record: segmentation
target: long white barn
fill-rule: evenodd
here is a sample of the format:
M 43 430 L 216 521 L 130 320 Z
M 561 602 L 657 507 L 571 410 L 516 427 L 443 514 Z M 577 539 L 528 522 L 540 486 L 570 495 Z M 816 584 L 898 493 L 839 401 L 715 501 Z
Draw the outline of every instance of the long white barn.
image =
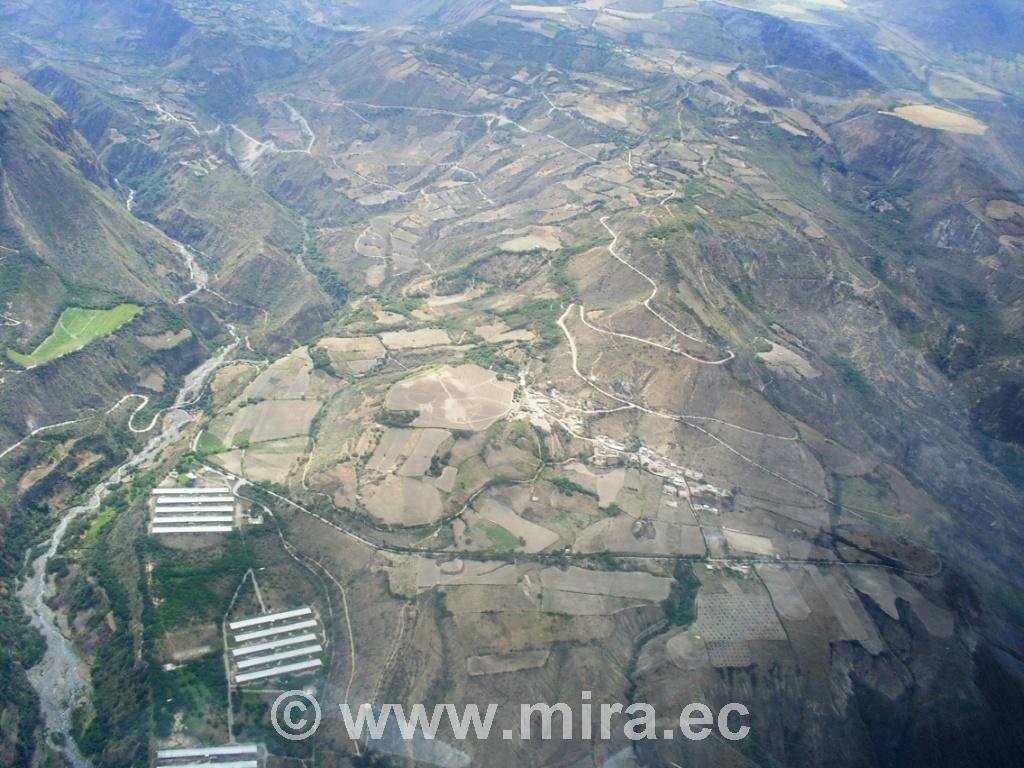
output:
M 156 768 L 260 768 L 263 761 L 263 751 L 259 744 L 234 744 L 234 745 L 164 749 L 158 750 L 156 756 Z
M 230 622 L 227 627 L 234 682 L 239 685 L 286 675 L 303 673 L 319 669 L 323 664 L 322 625 L 311 607 L 305 607 L 251 617 Z
M 228 487 L 172 488 L 155 488 L 152 493 L 152 521 L 151 530 L 153 534 L 225 533 L 231 531 L 237 524 L 236 499 Z

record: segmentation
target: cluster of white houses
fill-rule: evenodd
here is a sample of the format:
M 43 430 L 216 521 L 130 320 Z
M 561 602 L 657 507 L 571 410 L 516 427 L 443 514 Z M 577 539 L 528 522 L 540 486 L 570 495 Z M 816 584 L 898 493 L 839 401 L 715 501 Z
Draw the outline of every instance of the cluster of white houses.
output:
M 323 647 L 321 642 L 322 630 L 319 619 L 309 606 L 286 611 L 243 619 L 229 623 L 231 657 L 235 683 L 239 685 L 285 675 L 292 675 L 314 670 L 322 666 Z
M 261 747 L 256 744 L 233 744 L 224 746 L 165 749 L 158 750 L 156 757 L 156 768 L 260 768 L 262 755 Z
M 227 487 L 204 487 L 169 488 L 163 487 L 152 490 L 152 533 L 156 535 L 163 534 L 202 534 L 231 532 L 237 523 L 235 497 Z

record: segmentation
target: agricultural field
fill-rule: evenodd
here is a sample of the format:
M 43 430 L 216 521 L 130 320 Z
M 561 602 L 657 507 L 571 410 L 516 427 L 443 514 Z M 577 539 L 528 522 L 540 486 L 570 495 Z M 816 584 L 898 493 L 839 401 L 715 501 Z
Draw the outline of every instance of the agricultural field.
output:
M 514 384 L 498 380 L 494 373 L 475 365 L 462 365 L 455 367 L 445 367 L 434 373 L 428 373 L 396 384 L 388 393 L 386 403 L 388 408 L 398 411 L 409 410 L 416 411 L 420 414 L 413 423 L 417 426 L 478 431 L 487 428 L 510 411 Z
M 52 332 L 32 353 L 26 355 L 10 349 L 6 353 L 10 360 L 26 368 L 42 365 L 62 356 L 81 349 L 93 341 L 113 333 L 128 323 L 143 310 L 140 306 L 132 304 L 122 304 L 110 309 L 89 309 L 72 307 L 64 310 L 59 317 Z
M 334 370 L 340 373 L 352 375 L 361 375 L 366 373 L 381 364 L 386 355 L 386 349 L 377 337 L 368 337 L 342 338 L 322 338 L 314 348 L 326 354 L 330 364 Z
M 969 115 L 930 105 L 907 105 L 894 108 L 893 114 L 902 119 L 920 126 L 954 133 L 974 135 L 983 135 L 988 129 L 986 125 L 977 119 Z

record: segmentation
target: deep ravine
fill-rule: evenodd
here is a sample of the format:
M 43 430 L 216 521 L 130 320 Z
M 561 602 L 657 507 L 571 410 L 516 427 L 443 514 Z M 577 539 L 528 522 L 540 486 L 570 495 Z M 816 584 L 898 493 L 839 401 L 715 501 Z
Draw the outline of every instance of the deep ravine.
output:
M 48 563 L 58 550 L 70 523 L 81 516 L 98 511 L 107 491 L 121 484 L 131 472 L 152 466 L 166 448 L 176 442 L 194 417 L 184 409 L 197 400 L 208 378 L 238 346 L 240 339 L 233 327 L 228 326 L 232 339 L 230 343 L 191 372 L 185 379 L 172 406 L 164 413 L 162 429 L 141 448 L 134 452 L 103 481 L 95 487 L 85 503 L 66 510 L 46 543 L 46 549 L 30 565 L 27 578 L 18 590 L 18 596 L 34 627 L 45 638 L 46 650 L 41 661 L 28 671 L 29 680 L 38 695 L 47 733 L 63 742 L 68 761 L 76 768 L 87 768 L 90 764 L 79 749 L 72 735 L 71 713 L 79 703 L 87 699 L 90 692 L 83 661 L 78 656 L 71 642 L 58 628 L 54 614 L 45 601 L 54 594 L 46 575 Z M 194 288 L 178 300 L 182 302 L 206 287 L 208 274 L 197 265 L 188 247 L 172 240 L 189 269 Z

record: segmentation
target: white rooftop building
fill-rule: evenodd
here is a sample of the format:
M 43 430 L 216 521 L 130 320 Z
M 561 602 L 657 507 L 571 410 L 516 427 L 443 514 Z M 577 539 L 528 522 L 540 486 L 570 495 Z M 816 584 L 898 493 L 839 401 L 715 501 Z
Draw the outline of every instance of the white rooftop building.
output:
M 236 500 L 228 487 L 170 488 L 163 487 L 152 490 L 152 521 L 151 530 L 154 535 L 167 534 L 229 533 L 237 525 Z
M 285 675 L 307 672 L 321 668 L 323 664 L 322 627 L 312 608 L 308 606 L 276 613 L 266 614 L 230 622 L 227 627 L 234 682 L 239 685 Z
M 156 768 L 261 768 L 263 751 L 258 744 L 232 744 L 234 745 L 164 749 L 157 750 Z

